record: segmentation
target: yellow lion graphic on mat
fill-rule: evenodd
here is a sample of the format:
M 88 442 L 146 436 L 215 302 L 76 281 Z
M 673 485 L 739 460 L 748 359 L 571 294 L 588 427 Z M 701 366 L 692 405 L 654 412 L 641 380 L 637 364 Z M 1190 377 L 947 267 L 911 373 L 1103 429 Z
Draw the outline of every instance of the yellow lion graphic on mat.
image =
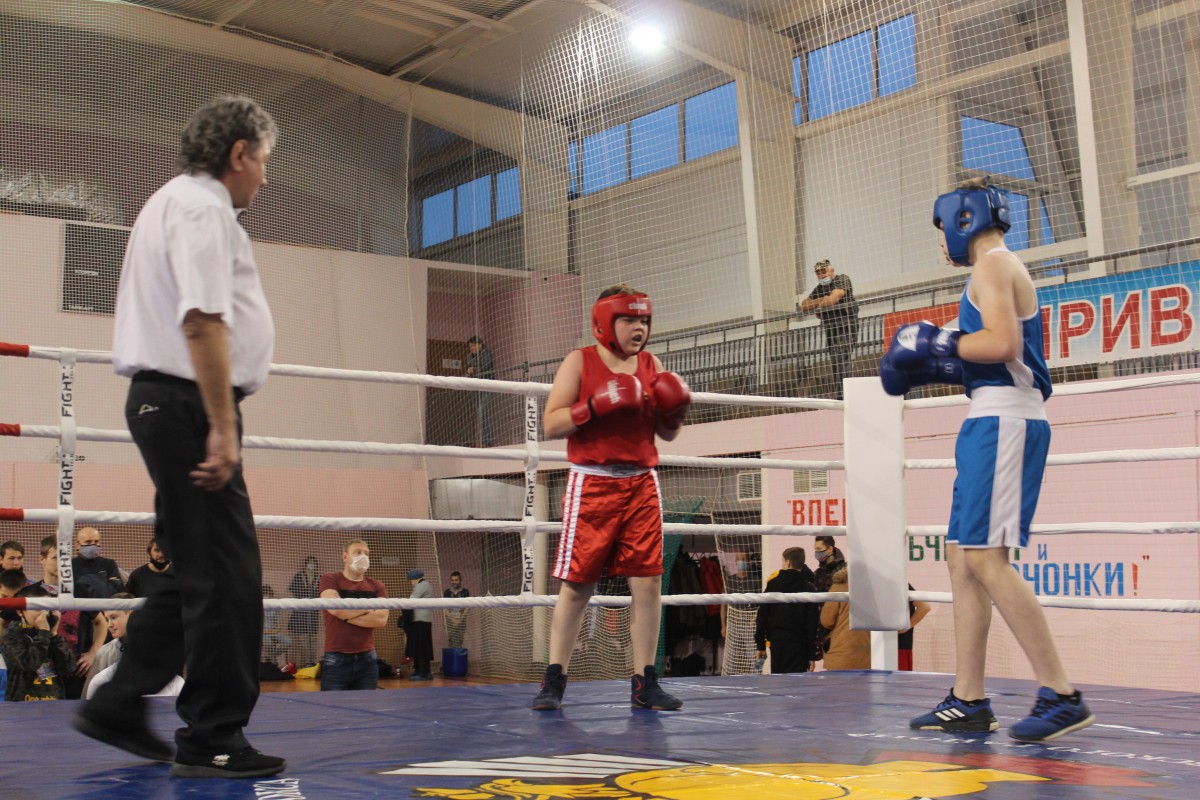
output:
M 594 800 L 730 800 L 734 798 L 754 798 L 758 800 L 831 800 L 838 798 L 865 800 L 906 800 L 920 796 L 931 798 L 951 797 L 985 791 L 989 783 L 1005 781 L 1045 781 L 1042 777 L 1000 770 L 971 768 L 920 761 L 894 761 L 864 766 L 816 763 L 741 765 L 691 765 L 679 768 L 632 772 L 614 777 L 615 786 L 596 783 L 565 785 L 527 783 L 518 779 L 498 779 L 471 789 L 420 788 L 423 797 L 450 800 L 572 800 L 579 797 Z

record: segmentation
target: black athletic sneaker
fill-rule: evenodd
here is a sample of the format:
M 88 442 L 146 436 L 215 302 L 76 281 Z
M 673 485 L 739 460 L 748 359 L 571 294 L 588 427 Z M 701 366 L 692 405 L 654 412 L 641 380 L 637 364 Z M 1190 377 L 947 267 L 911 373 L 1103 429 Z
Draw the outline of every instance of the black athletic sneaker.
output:
M 568 675 L 564 674 L 561 664 L 550 664 L 546 670 L 542 682 L 540 691 L 533 701 L 531 708 L 537 710 L 558 710 L 562 704 L 562 700 Z
M 658 677 L 654 666 L 646 666 L 643 674 L 635 674 L 632 678 L 631 703 L 633 707 L 655 710 L 679 710 L 682 706 L 682 701 L 664 690 L 658 683 Z
M 171 768 L 171 775 L 175 777 L 198 778 L 241 778 L 266 777 L 278 774 L 287 767 L 285 759 L 262 754 L 250 746 L 234 752 L 202 756 L 177 753 Z
M 999 724 L 991 708 L 990 699 L 984 699 L 975 705 L 971 705 L 955 696 L 952 689 L 947 697 L 930 712 L 910 720 L 910 727 L 914 729 L 959 732 L 990 732 L 998 729 Z

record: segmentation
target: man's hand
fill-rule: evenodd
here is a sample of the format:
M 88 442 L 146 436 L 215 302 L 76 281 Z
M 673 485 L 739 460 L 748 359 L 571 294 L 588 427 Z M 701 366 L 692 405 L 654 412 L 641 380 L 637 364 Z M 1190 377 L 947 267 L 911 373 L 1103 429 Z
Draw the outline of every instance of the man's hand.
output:
M 205 461 L 200 463 L 189 475 L 193 480 L 195 486 L 210 491 L 216 491 L 225 487 L 232 478 L 240 464 L 241 459 L 237 434 L 227 435 L 213 427 L 207 438 L 207 456 Z

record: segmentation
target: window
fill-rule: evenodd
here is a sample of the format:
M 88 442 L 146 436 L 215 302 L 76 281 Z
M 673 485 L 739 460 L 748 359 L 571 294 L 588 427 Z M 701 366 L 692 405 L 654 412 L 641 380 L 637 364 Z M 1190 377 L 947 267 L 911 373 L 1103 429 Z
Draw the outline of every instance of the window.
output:
M 495 184 L 495 220 L 499 221 L 521 214 L 520 180 L 518 168 L 514 167 L 496 175 Z
M 1055 239 L 1050 221 L 1045 199 L 1044 198 L 1039 201 L 1040 213 L 1040 238 L 1039 245 L 1046 245 L 1054 243 Z
M 685 144 L 685 160 L 690 161 L 735 146 L 738 142 L 738 114 L 735 84 L 732 82 L 687 99 L 684 104 Z
M 454 237 L 454 214 L 455 190 L 452 189 L 424 199 L 422 203 L 422 246 L 426 247 L 446 241 Z
M 568 190 L 569 196 L 573 197 L 577 195 L 579 190 L 578 181 L 578 143 L 573 140 L 568 143 L 568 171 L 569 175 Z
M 679 105 L 673 105 L 634 119 L 630 124 L 630 178 L 635 179 L 679 164 Z
M 876 39 L 878 58 L 878 93 L 880 97 L 889 95 L 914 86 L 916 82 L 914 16 L 910 14 L 878 27 L 876 34 Z
M 627 181 L 628 170 L 627 148 L 627 124 L 620 124 L 582 139 L 582 194 L 589 194 Z
M 1030 246 L 1029 227 L 1029 199 L 1027 195 L 1021 193 L 1004 191 L 1008 203 L 1011 228 L 1005 235 L 1005 243 L 1010 250 L 1018 250 L 1025 249 Z
M 809 117 L 814 120 L 870 101 L 873 97 L 872 35 L 869 31 L 848 38 L 811 52 L 807 55 L 808 79 Z
M 793 87 L 796 98 L 807 95 L 808 119 L 815 120 L 909 88 L 916 84 L 916 51 L 914 15 L 910 14 L 796 57 L 793 61 Z M 797 101 L 793 122 L 798 125 L 803 122 L 803 104 Z M 808 75 L 805 85 L 804 72 Z
M 488 175 L 461 185 L 456 189 L 456 235 L 462 235 L 481 230 L 492 224 L 492 198 L 491 194 L 492 178 Z
M 520 180 L 519 167 L 514 167 L 494 175 L 485 175 L 421 200 L 420 247 L 428 247 L 448 241 L 456 237 L 486 229 L 498 221 L 519 215 L 521 211 Z
M 993 174 L 999 174 L 1032 181 L 1035 176 L 1020 129 L 1015 126 L 967 116 L 961 117 L 963 167 Z

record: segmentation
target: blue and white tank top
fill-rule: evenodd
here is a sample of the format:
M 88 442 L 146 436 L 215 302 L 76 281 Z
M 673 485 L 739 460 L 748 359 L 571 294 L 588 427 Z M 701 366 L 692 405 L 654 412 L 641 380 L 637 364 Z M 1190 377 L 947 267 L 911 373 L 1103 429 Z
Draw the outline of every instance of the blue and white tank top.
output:
M 969 417 L 1004 416 L 1032 419 L 1046 419 L 1042 402 L 1051 395 L 1052 387 L 1049 372 L 1044 355 L 1044 339 L 1040 307 L 1035 309 L 1031 316 L 1020 319 L 1023 344 L 1021 358 L 1003 363 L 981 364 L 963 360 L 963 377 L 967 395 L 972 399 Z M 970 280 L 960 300 L 959 321 L 961 331 L 965 334 L 979 331 L 984 328 L 981 312 L 969 298 Z

